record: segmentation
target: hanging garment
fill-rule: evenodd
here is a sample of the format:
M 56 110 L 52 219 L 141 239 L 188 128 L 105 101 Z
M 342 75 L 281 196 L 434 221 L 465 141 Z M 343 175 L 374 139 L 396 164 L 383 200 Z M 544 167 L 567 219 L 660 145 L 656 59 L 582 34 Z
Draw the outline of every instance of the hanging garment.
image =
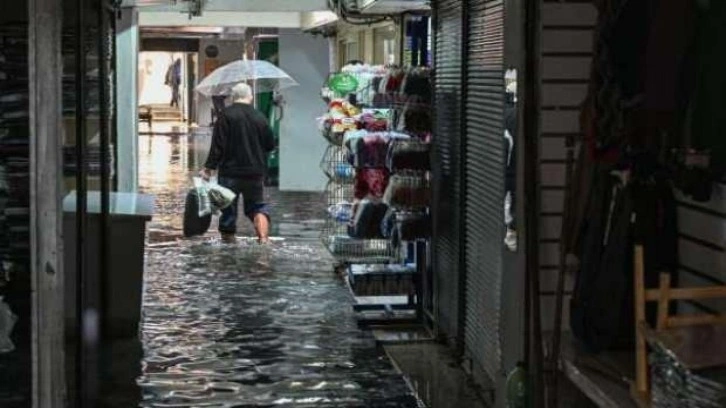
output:
M 331 205 L 328 209 L 328 213 L 330 217 L 341 223 L 347 223 L 351 221 L 352 217 L 353 204 L 346 202 L 342 202 L 335 205 Z
M 431 132 L 433 127 L 433 119 L 431 113 L 431 107 L 419 100 L 411 99 L 408 103 L 400 120 L 398 125 L 400 130 L 413 134 L 421 134 Z
M 701 150 L 709 150 L 711 154 L 711 166 L 717 178 L 722 178 L 726 173 L 726 115 L 724 111 L 726 104 L 726 45 L 726 1 L 710 1 L 708 8 L 701 11 L 698 18 L 696 41 L 692 59 L 695 63 L 692 80 L 688 83 L 693 85 L 694 92 L 691 96 L 691 123 L 689 128 L 691 136 L 691 147 Z
M 356 171 L 354 190 L 354 197 L 357 199 L 364 199 L 369 197 L 378 198 L 383 197 L 389 181 L 389 174 L 387 170 L 383 168 L 364 168 Z
M 360 239 L 383 239 L 380 226 L 388 210 L 388 206 L 382 203 L 378 203 L 368 200 L 362 200 L 357 206 L 353 221 L 348 230 L 350 237 Z
M 642 92 L 643 59 L 650 17 L 651 2 L 656 0 L 604 0 L 599 3 L 599 17 L 595 35 L 595 53 L 592 64 L 590 84 L 587 98 L 583 106 L 583 113 L 587 118 L 587 126 L 583 127 L 586 142 L 590 145 L 592 155 L 608 154 L 612 155 L 611 149 L 620 147 L 632 129 L 632 124 L 625 117 L 624 106 Z
M 633 242 L 631 234 L 630 222 L 633 206 L 630 196 L 625 191 L 623 186 L 607 172 L 600 172 L 592 191 L 593 197 L 583 233 L 584 239 L 581 257 L 581 268 L 577 276 L 571 302 L 570 324 L 574 336 L 580 340 L 589 351 L 596 352 L 613 348 L 626 347 L 632 343 L 633 332 L 632 291 L 632 253 Z
M 505 194 L 508 198 L 507 203 L 507 209 L 505 206 L 506 224 L 512 229 L 516 228 L 514 213 L 516 213 L 516 182 L 517 168 L 516 145 L 515 140 L 517 133 L 517 126 L 518 120 L 516 103 L 512 99 L 505 104 L 505 142 L 507 155 L 506 159 L 505 180 Z
M 388 143 L 387 139 L 377 134 L 373 134 L 354 140 L 350 143 L 352 147 L 351 151 L 355 158 L 355 162 L 354 166 L 357 168 L 377 168 L 384 167 Z
M 429 238 L 431 235 L 431 220 L 429 216 L 424 214 L 416 214 L 418 215 L 400 216 L 398 220 L 398 235 L 401 241 L 412 241 Z
M 695 11 L 695 1 L 673 1 L 661 0 L 655 2 L 645 57 L 644 94 L 643 114 L 639 118 L 638 130 L 630 135 L 629 145 L 638 149 L 646 149 L 652 151 L 668 151 L 684 146 L 683 126 L 679 121 L 682 112 L 687 110 L 688 92 L 683 92 L 683 78 L 688 68 L 688 52 L 694 35 Z
M 384 238 L 389 239 L 391 238 L 394 232 L 396 225 L 396 213 L 395 209 L 389 207 L 385 215 L 382 220 L 381 225 L 381 234 Z
M 583 225 L 580 270 L 577 275 L 571 305 L 571 330 L 589 351 L 596 352 L 612 349 L 630 348 L 634 339 L 633 256 L 634 244 L 639 243 L 644 246 L 645 283 L 647 287 L 657 286 L 660 272 L 671 273 L 674 284 L 678 264 L 677 221 L 676 203 L 669 184 L 635 167 L 633 171 L 633 181 L 627 186 L 623 186 L 620 180 L 610 174 L 610 170 L 599 170 L 596 174 L 586 220 Z M 654 305 L 648 304 L 647 317 L 652 324 L 656 311 Z
M 350 152 L 353 156 L 353 166 L 357 168 L 382 168 L 386 167 L 386 161 L 388 153 L 388 145 L 391 140 L 395 140 L 410 139 L 410 136 L 404 134 L 393 132 L 388 132 L 384 133 L 371 133 L 363 137 L 352 139 L 348 142 Z
M 430 184 L 424 176 L 406 176 L 397 174 L 392 176 L 382 200 L 387 204 L 396 208 L 413 209 L 429 207 L 431 200 L 431 193 Z
M 405 85 L 404 92 L 406 95 L 419 97 L 423 102 L 428 103 L 432 100 L 432 89 L 429 75 L 425 73 L 414 72 L 409 75 Z
M 386 162 L 388 167 L 391 171 L 400 170 L 417 170 L 422 171 L 429 170 L 431 166 L 430 150 L 430 144 L 421 142 L 416 140 L 400 140 L 398 141 L 392 141 L 390 144 Z

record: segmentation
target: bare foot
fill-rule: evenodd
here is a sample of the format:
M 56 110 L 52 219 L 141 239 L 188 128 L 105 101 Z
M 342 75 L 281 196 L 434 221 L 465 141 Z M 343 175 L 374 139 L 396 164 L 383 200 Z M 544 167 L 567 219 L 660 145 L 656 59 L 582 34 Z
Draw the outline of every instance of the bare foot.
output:
M 261 244 L 267 244 L 270 242 L 269 238 L 269 234 L 270 224 L 268 216 L 265 214 L 259 213 L 254 218 L 254 225 L 258 238 L 258 242 Z

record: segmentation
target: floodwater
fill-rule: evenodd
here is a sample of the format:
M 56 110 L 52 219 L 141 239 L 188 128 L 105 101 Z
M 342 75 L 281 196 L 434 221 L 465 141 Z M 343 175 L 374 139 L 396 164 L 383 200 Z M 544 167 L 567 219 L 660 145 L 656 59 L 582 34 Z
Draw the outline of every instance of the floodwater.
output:
M 377 346 L 371 334 L 358 328 L 352 314 L 351 298 L 345 286 L 333 272 L 333 262 L 318 240 L 324 206 L 321 194 L 284 193 L 271 189 L 267 193 L 273 206 L 273 235 L 282 238 L 268 247 L 262 247 L 251 241 L 252 229 L 247 219 L 240 219 L 237 245 L 223 245 L 212 228 L 207 236 L 188 240 L 181 237 L 183 202 L 193 171 L 202 165 L 209 137 L 199 136 L 145 136 L 140 138 L 140 181 L 143 192 L 156 195 L 158 212 L 149 226 L 140 376 L 137 380 L 142 407 L 325 407 L 415 407 L 419 404 L 404 380 Z M 109 392 L 122 393 L 130 388 L 111 385 Z M 124 354 L 124 347 L 118 347 L 114 354 Z

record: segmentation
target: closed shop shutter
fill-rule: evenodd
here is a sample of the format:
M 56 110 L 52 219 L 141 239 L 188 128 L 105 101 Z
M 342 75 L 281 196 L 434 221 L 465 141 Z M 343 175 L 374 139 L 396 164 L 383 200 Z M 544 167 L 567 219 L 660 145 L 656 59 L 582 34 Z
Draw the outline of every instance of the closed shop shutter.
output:
M 500 335 L 500 313 L 504 244 L 504 177 L 505 163 L 503 118 L 504 96 L 504 0 L 468 0 L 468 19 L 466 80 L 465 119 L 465 190 L 466 290 L 465 348 L 466 356 L 470 358 L 475 376 L 479 377 L 482 371 L 490 381 L 495 380 L 500 369 L 501 356 Z
M 462 20 L 463 6 L 461 0 L 435 0 L 433 4 L 435 20 L 434 25 L 435 38 L 434 63 L 435 102 L 436 116 L 433 155 L 433 208 L 434 236 L 432 241 L 433 251 L 434 285 L 434 313 L 438 326 L 454 345 L 464 340 L 460 334 L 464 327 L 460 324 L 459 301 L 461 292 L 459 286 L 461 245 L 462 221 L 460 217 L 459 204 L 462 198 L 460 166 L 461 160 L 461 133 L 462 108 L 461 103 L 463 94 L 461 90 L 462 72 Z

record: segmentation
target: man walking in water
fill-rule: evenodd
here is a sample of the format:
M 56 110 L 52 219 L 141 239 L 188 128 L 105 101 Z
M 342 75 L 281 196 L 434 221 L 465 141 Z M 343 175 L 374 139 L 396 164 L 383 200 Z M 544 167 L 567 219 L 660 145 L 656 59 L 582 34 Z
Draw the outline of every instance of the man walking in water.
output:
M 270 226 L 269 209 L 264 200 L 264 182 L 267 172 L 267 156 L 275 147 L 274 135 L 265 117 L 252 106 L 253 94 L 249 85 L 242 83 L 233 87 L 231 93 L 232 104 L 224 110 L 214 126 L 211 148 L 204 169 L 199 173 L 206 181 L 217 171 L 220 184 L 238 194 L 235 201 L 223 211 L 219 221 L 219 229 L 224 243 L 234 243 L 238 213 L 238 201 L 241 194 L 244 202 L 244 214 L 253 222 L 259 243 L 269 243 L 269 230 Z

